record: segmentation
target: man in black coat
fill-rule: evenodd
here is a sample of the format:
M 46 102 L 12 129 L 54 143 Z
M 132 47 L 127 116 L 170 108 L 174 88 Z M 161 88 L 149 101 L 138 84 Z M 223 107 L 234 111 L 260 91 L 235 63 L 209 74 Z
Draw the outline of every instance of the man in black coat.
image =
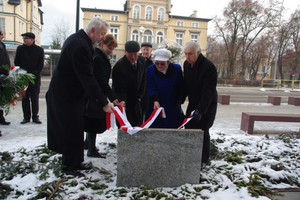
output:
M 145 59 L 146 67 L 146 71 L 148 67 L 154 64 L 153 58 L 152 55 L 152 44 L 147 42 L 145 42 L 141 44 L 141 52 L 140 56 L 141 56 Z M 146 112 L 148 108 L 149 102 L 149 97 L 146 90 L 144 97 L 143 95 L 143 97 L 141 101 L 142 110 L 143 114 L 143 117 L 145 117 Z M 148 119 L 143 119 L 146 120 Z
M 31 117 L 32 117 L 33 122 L 39 124 L 43 123 L 39 119 L 38 113 L 39 111 L 39 97 L 41 81 L 41 71 L 44 65 L 44 52 L 43 48 L 39 47 L 40 46 L 35 45 L 35 36 L 32 32 L 28 32 L 23 34 L 22 33 L 24 44 L 17 47 L 16 54 L 14 62 L 16 66 L 20 66 L 20 68 L 25 70 L 29 73 L 35 75 L 35 83 L 29 83 L 25 96 L 22 101 L 23 116 L 23 120 L 20 124 L 25 124 L 29 122 Z M 31 101 L 31 105 L 32 113 L 30 107 L 30 99 Z
M 121 105 L 126 108 L 126 113 L 128 121 L 130 122 L 132 126 L 140 126 L 143 122 L 141 103 L 141 100 L 145 93 L 146 89 L 146 72 L 145 61 L 143 57 L 139 56 L 140 45 L 135 41 L 128 41 L 125 45 L 125 55 L 120 59 L 117 62 L 113 68 L 112 75 L 112 82 L 113 89 Z
M 217 82 L 217 71 L 215 65 L 205 57 L 201 54 L 201 50 L 199 44 L 195 42 L 189 42 L 185 45 L 184 50 L 186 60 L 184 63 L 184 78 L 186 85 L 186 90 L 189 102 L 186 112 L 186 115 L 189 116 L 194 109 L 195 111 L 192 120 L 185 125 L 185 129 L 202 129 L 204 132 L 203 146 L 202 161 L 202 166 L 204 166 L 208 163 L 209 157 L 210 143 L 210 139 L 209 128 L 213 125 L 217 109 L 217 92 L 216 88 Z
M 6 45 L 1 41 L 3 40 L 5 36 L 4 37 L 4 32 L 1 28 L 0 31 L 0 74 L 8 75 L 8 71 L 2 68 L 3 65 L 9 65 L 7 66 L 11 67 L 10 61 L 8 53 L 6 49 Z M 5 120 L 4 113 L 2 109 L 0 109 L 0 124 L 3 125 L 9 125 L 10 123 Z M 0 135 L 1 137 L 1 132 Z
M 90 21 L 85 30 L 82 29 L 68 37 L 63 46 L 57 65 L 55 69 L 46 95 L 47 109 L 47 126 L 48 148 L 62 154 L 63 173 L 76 176 L 84 176 L 79 170 L 91 169 L 90 168 L 81 164 L 84 160 L 84 120 L 87 97 L 90 100 L 91 108 L 99 112 L 103 109 L 106 112 L 113 112 L 113 105 L 108 102 L 93 75 L 93 44 L 103 39 L 109 28 L 109 24 L 101 18 L 95 17 Z

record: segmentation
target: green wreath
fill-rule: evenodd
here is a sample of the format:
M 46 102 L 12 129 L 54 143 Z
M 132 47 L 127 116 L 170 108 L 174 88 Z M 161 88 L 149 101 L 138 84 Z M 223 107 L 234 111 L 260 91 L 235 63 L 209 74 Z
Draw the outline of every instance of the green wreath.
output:
M 5 69 L 9 75 L 2 74 L 1 72 L 0 77 L 0 108 L 4 110 L 5 114 L 6 115 L 7 115 L 10 109 L 10 107 L 16 105 L 16 101 L 18 97 L 22 96 L 24 94 L 24 90 L 27 85 L 29 85 L 30 82 L 34 84 L 35 75 L 28 73 L 22 73 L 24 74 L 19 73 L 19 68 L 14 66 L 11 67 L 11 68 L 7 65 L 2 65 L 4 66 L 0 66 L 1 70 L 2 73 Z

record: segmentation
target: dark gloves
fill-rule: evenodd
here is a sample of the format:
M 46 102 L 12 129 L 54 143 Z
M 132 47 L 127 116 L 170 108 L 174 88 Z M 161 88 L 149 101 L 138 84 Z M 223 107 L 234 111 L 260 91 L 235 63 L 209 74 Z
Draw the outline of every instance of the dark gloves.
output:
M 200 121 L 202 116 L 197 109 L 196 109 L 193 114 L 192 117 L 193 118 L 198 121 Z

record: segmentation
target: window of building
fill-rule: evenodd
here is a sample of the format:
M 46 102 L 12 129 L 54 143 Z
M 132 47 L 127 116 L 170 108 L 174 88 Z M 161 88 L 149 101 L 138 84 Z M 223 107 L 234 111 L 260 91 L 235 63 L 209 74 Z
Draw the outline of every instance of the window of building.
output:
M 0 0 L 0 12 L 3 12 L 3 0 Z
M 102 18 L 102 14 L 96 14 L 95 12 L 94 17 L 98 17 Z
M 175 36 L 176 42 L 181 45 L 183 45 L 183 33 L 176 33 Z
M 139 31 L 135 29 L 135 30 L 132 31 L 131 41 L 132 40 L 138 42 L 139 42 Z
M 113 27 L 111 27 L 110 30 L 110 32 L 108 32 L 114 36 L 115 40 L 119 40 L 118 39 L 119 28 Z
M 148 20 L 152 20 L 152 9 L 149 5 L 146 9 L 145 15 L 145 19 Z
M 118 21 L 118 15 L 111 15 L 111 21 Z
M 157 44 L 160 44 L 163 40 L 163 32 L 159 31 L 157 34 L 156 41 Z
M 141 42 L 147 42 L 152 43 L 152 32 L 150 30 L 146 30 L 143 35 L 143 41 Z
M 184 21 L 177 21 L 177 26 L 183 26 L 184 25 Z
M 20 21 L 19 22 L 19 35 L 23 34 L 25 32 L 24 29 L 24 22 Z
M 115 54 L 110 54 L 109 57 L 110 57 L 110 61 L 111 65 L 114 65 L 116 63 L 117 59 L 117 55 Z
M 140 19 L 140 7 L 137 5 L 136 4 L 133 8 L 133 18 L 136 19 Z
M 197 28 L 199 27 L 199 23 L 197 22 L 192 22 L 192 27 Z
M 191 34 L 191 41 L 197 42 L 198 44 L 198 35 L 196 34 Z
M 164 15 L 165 11 L 164 13 L 164 8 L 159 8 L 158 11 L 158 19 L 156 20 L 160 21 L 164 21 Z
M 0 17 L 0 27 L 1 27 L 4 32 L 5 30 L 5 18 Z

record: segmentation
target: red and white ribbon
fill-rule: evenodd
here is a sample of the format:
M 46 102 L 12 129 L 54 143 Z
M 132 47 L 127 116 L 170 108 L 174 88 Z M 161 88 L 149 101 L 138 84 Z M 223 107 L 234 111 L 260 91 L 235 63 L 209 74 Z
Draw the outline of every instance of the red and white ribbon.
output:
M 111 113 L 106 113 L 106 121 L 107 129 L 114 128 L 115 128 L 115 119 L 116 117 L 120 125 L 121 129 L 132 135 L 145 128 L 149 128 L 158 116 L 159 115 L 163 118 L 167 118 L 163 107 L 158 108 L 154 110 L 153 111 L 149 118 L 139 127 L 132 127 L 130 123 L 127 119 L 126 114 L 124 107 L 120 106 L 119 107 L 115 106 L 115 110 Z M 179 129 L 181 128 L 192 119 L 192 115 L 195 111 L 192 111 L 189 118 L 185 118 L 183 122 L 178 128 Z
M 194 111 L 191 112 L 189 117 L 184 119 L 183 122 L 178 128 L 179 130 L 181 128 L 186 124 L 192 119 L 192 114 L 193 116 Z
M 132 127 L 130 123 L 127 119 L 125 110 L 123 107 L 119 106 L 120 107 L 115 106 L 115 111 L 114 109 L 113 113 L 106 113 L 106 117 L 107 129 L 114 128 L 115 126 L 115 119 L 116 117 L 120 125 L 121 129 L 132 135 L 133 134 L 145 128 L 149 128 L 151 125 L 155 120 L 159 114 L 164 118 L 166 117 L 164 110 L 162 107 L 154 110 L 148 120 L 143 123 L 140 127 Z

